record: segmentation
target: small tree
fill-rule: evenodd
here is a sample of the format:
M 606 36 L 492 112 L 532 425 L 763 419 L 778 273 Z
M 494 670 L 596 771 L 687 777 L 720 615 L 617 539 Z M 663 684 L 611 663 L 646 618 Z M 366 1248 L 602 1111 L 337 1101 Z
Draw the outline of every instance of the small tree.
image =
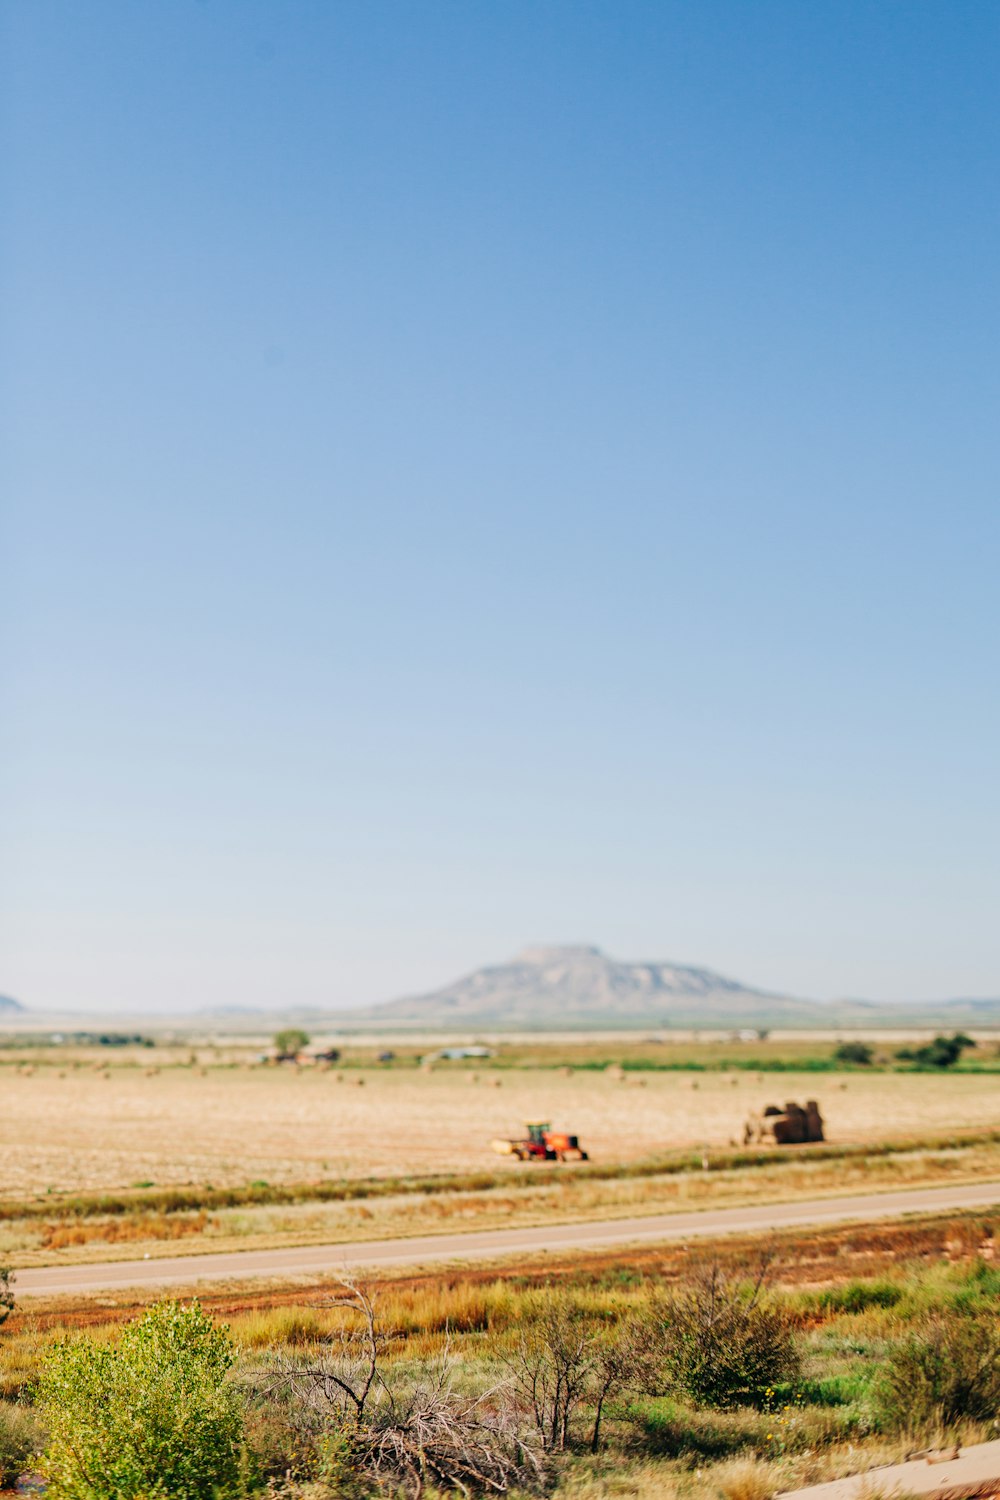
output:
M 555 1301 L 546 1317 L 523 1331 L 509 1365 L 517 1393 L 525 1403 L 543 1446 L 548 1451 L 564 1451 L 569 1439 L 571 1418 L 586 1397 L 596 1370 L 596 1353 L 592 1334 L 582 1319 L 576 1318 L 564 1300 Z
M 49 1500 L 197 1500 L 237 1495 L 244 1489 L 242 1412 L 237 1391 L 226 1379 L 235 1354 L 226 1329 L 215 1327 L 197 1302 L 187 1307 L 165 1301 L 125 1328 L 117 1345 L 100 1345 L 87 1338 L 65 1341 L 56 1347 L 43 1370 L 39 1387 L 40 1406 L 50 1439 L 42 1460 Z
M 299 1028 L 287 1028 L 280 1031 L 275 1035 L 274 1044 L 280 1060 L 295 1060 L 305 1047 L 309 1044 L 310 1038 L 306 1032 Z
M 565 1451 L 573 1436 L 573 1422 L 578 1412 L 585 1409 L 591 1419 L 589 1446 L 594 1453 L 599 1450 L 602 1422 L 607 1402 L 643 1380 L 649 1362 L 650 1340 L 647 1328 L 637 1317 L 623 1317 L 611 1326 L 602 1327 L 576 1314 L 567 1300 L 558 1299 L 542 1319 L 525 1329 L 507 1362 L 515 1396 L 526 1409 L 545 1451 Z

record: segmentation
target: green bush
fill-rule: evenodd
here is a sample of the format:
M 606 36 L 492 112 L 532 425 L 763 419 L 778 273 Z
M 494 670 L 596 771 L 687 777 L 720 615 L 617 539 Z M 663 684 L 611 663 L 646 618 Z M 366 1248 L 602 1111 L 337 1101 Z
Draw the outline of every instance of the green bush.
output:
M 187 1307 L 165 1301 L 125 1328 L 117 1345 L 102 1345 L 85 1338 L 59 1343 L 43 1368 L 39 1386 L 39 1406 L 50 1435 L 41 1463 L 49 1500 L 197 1500 L 238 1495 L 245 1490 L 242 1411 L 236 1390 L 226 1379 L 235 1355 L 226 1329 L 215 1327 L 197 1302 Z
M 861 1066 L 869 1066 L 873 1063 L 874 1052 L 870 1046 L 860 1041 L 853 1041 L 840 1044 L 833 1054 L 836 1061 L 850 1065 Z
M 775 1385 L 793 1379 L 799 1371 L 799 1356 L 788 1312 L 767 1293 L 763 1270 L 752 1287 L 733 1281 L 715 1266 L 669 1297 L 665 1308 L 664 1370 L 670 1384 L 700 1405 L 717 1408 L 761 1405 L 772 1396 Z
M 20 1475 L 27 1469 L 32 1458 L 40 1445 L 41 1433 L 35 1414 L 28 1408 L 6 1402 L 0 1402 L 0 1490 L 13 1489 Z
M 960 1420 L 991 1421 L 1000 1416 L 1000 1329 L 994 1316 L 979 1318 L 956 1316 L 946 1321 L 936 1320 L 923 1334 L 913 1334 L 890 1350 L 872 1391 L 875 1414 L 881 1424 L 889 1428 L 915 1430 L 938 1425 L 948 1426 Z

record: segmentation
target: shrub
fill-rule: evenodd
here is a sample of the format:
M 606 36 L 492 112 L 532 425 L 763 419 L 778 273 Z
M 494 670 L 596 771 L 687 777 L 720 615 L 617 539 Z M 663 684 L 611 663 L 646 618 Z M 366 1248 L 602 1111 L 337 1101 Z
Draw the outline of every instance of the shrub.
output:
M 853 1041 L 840 1044 L 834 1052 L 834 1058 L 837 1062 L 859 1066 L 871 1066 L 874 1055 L 873 1049 L 865 1043 L 858 1041 Z
M 948 1426 L 964 1418 L 986 1422 L 1000 1415 L 1000 1331 L 995 1318 L 955 1317 L 947 1321 L 936 1320 L 924 1334 L 913 1334 L 890 1351 L 871 1395 L 877 1418 L 888 1428 L 916 1429 L 937 1424 Z
M 170 1495 L 171 1500 L 189 1500 L 236 1495 L 243 1490 L 243 1420 L 236 1390 L 226 1379 L 235 1355 L 226 1330 L 214 1326 L 197 1302 L 187 1307 L 169 1301 L 153 1307 L 124 1330 L 117 1345 L 99 1345 L 84 1337 L 57 1345 L 43 1370 L 39 1385 L 40 1409 L 50 1432 L 42 1463 L 50 1500 L 150 1500 Z
M 665 1374 L 675 1387 L 700 1404 L 716 1408 L 761 1404 L 778 1383 L 794 1378 L 800 1366 L 789 1314 L 767 1294 L 766 1266 L 762 1266 L 755 1282 L 749 1287 L 728 1277 L 715 1265 L 666 1300 Z
M 0 1490 L 13 1489 L 19 1477 L 25 1470 L 40 1444 L 40 1430 L 35 1416 L 31 1409 L 5 1402 L 0 1402 Z

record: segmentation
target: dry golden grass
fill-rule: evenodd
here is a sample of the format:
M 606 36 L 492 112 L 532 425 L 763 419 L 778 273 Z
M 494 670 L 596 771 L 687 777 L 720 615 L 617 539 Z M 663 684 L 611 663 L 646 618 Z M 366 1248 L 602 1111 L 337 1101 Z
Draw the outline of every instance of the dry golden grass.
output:
M 832 1140 L 871 1142 L 892 1135 L 1000 1125 L 1000 1090 L 994 1077 L 911 1074 L 742 1076 L 735 1087 L 727 1074 L 651 1073 L 642 1089 L 627 1087 L 604 1074 L 510 1069 L 496 1076 L 502 1087 L 486 1089 L 453 1072 L 366 1070 L 362 1089 L 337 1086 L 335 1074 L 316 1070 L 172 1068 L 148 1077 L 139 1068 L 112 1068 L 108 1076 L 83 1068 L 60 1075 L 58 1068 L 39 1066 L 30 1074 L 4 1068 L 0 1093 L 0 1196 L 23 1197 L 39 1193 L 128 1187 L 137 1183 L 216 1185 L 457 1171 L 479 1166 L 502 1170 L 503 1162 L 488 1150 L 491 1136 L 521 1131 L 524 1119 L 541 1118 L 578 1133 L 596 1161 L 631 1161 L 675 1145 L 724 1145 L 738 1134 L 747 1111 L 787 1099 L 819 1098 Z
M 41 1250 L 59 1250 L 91 1244 L 127 1243 L 131 1246 L 158 1241 L 173 1241 L 203 1234 L 211 1222 L 207 1213 L 203 1211 L 195 1214 L 138 1213 L 126 1216 L 95 1220 L 70 1220 L 43 1225 L 38 1235 Z
M 774 1469 L 767 1463 L 752 1457 L 745 1457 L 730 1460 L 715 1467 L 713 1477 L 718 1493 L 726 1500 L 771 1500 L 776 1488 Z

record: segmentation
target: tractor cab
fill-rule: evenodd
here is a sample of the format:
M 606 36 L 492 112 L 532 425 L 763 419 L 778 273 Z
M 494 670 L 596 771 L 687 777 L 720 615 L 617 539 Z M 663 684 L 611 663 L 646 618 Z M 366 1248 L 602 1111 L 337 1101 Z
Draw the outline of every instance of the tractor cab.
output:
M 548 1145 L 546 1138 L 551 1130 L 551 1122 L 530 1123 L 526 1124 L 528 1140 L 535 1145 L 544 1148 Z

